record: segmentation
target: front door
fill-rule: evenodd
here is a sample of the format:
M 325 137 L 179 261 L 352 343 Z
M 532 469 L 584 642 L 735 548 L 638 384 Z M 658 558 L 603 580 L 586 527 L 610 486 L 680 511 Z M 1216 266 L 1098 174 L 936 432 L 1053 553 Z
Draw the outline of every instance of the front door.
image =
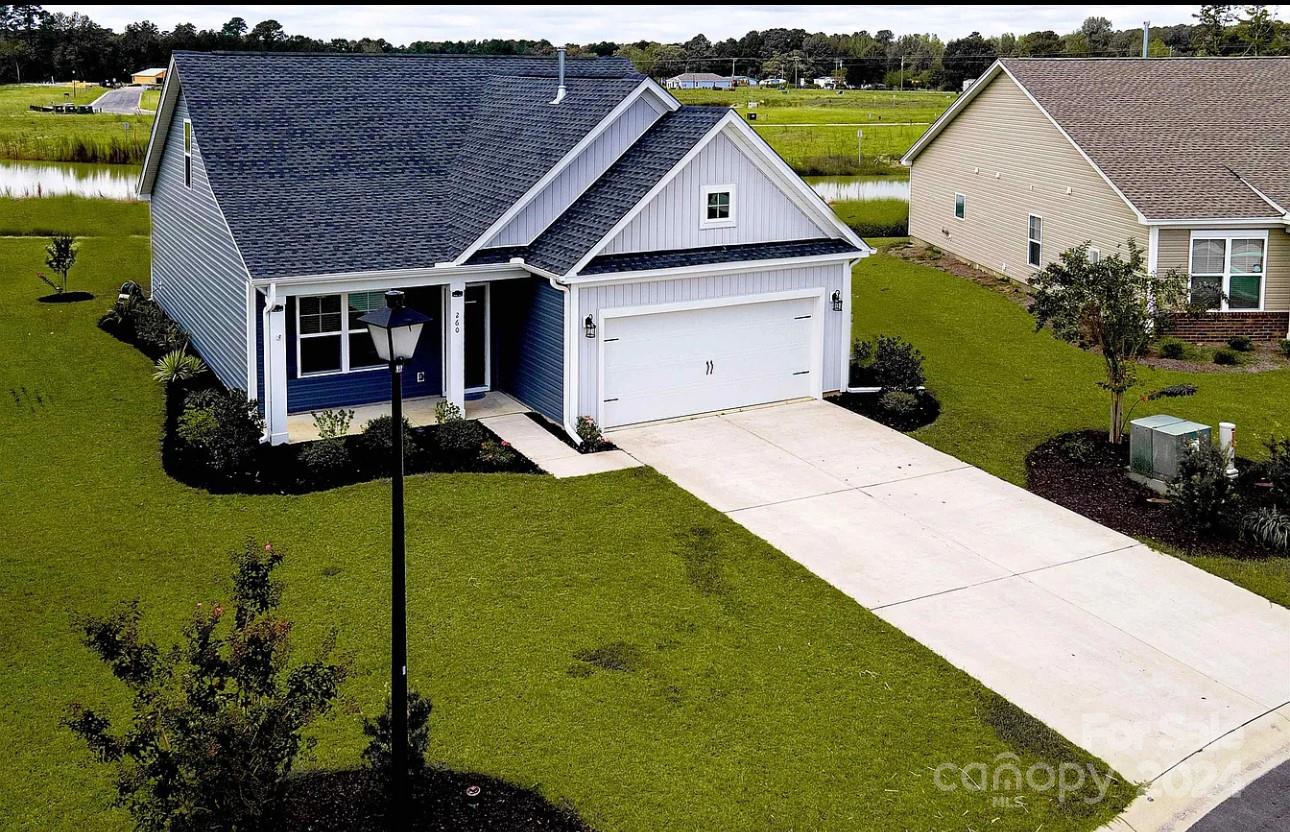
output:
M 489 389 L 490 384 L 488 358 L 488 307 L 489 289 L 487 284 L 468 286 L 465 291 L 465 349 L 464 386 L 467 391 L 476 391 Z

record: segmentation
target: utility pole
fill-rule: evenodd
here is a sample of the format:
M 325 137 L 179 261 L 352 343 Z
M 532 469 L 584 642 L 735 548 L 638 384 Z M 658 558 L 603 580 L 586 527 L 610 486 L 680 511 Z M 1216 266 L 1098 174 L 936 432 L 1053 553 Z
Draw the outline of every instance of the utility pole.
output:
M 902 53 L 900 67 L 900 90 L 903 94 L 905 75 L 905 57 Z
M 1149 56 L 1150 24 L 1150 21 L 1144 21 L 1143 26 L 1142 53 L 1142 58 L 1146 60 Z

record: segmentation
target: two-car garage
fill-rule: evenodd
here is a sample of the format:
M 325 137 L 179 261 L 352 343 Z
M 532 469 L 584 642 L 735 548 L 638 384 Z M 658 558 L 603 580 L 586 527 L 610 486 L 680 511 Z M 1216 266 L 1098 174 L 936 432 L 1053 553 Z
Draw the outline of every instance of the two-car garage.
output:
M 817 287 L 678 302 L 602 308 L 599 312 L 597 357 L 598 421 L 605 428 L 819 395 L 825 388 L 825 287 Z

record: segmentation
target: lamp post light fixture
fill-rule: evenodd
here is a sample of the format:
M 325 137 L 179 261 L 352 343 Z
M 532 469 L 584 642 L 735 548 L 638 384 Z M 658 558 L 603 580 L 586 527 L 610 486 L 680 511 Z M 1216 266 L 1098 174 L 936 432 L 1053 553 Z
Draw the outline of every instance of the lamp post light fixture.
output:
M 402 398 L 402 372 L 405 363 L 413 357 L 423 327 L 431 318 L 406 306 L 404 292 L 392 290 L 385 293 L 386 307 L 371 311 L 358 319 L 367 326 L 379 357 L 389 364 L 391 383 L 392 481 L 391 540 L 391 607 L 391 799 L 390 824 L 392 829 L 399 829 L 406 825 L 408 793 L 407 773 L 408 769 L 406 592 L 403 486 L 404 464 Z

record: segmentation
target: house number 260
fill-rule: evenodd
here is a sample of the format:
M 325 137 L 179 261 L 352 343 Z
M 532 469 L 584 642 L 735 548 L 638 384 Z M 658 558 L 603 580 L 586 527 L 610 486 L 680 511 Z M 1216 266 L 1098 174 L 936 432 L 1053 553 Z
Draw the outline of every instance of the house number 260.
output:
M 453 329 L 455 335 L 462 332 L 461 324 L 461 312 L 455 312 L 454 314 Z

